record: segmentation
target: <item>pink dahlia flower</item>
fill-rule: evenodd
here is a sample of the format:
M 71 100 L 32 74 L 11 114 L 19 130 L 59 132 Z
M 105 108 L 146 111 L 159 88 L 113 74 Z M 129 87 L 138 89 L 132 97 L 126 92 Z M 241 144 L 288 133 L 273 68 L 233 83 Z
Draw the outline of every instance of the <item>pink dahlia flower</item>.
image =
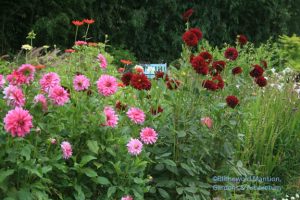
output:
M 90 82 L 88 78 L 86 76 L 82 75 L 79 75 L 75 76 L 75 77 L 73 81 L 73 85 L 76 91 L 83 91 L 89 88 L 90 84 Z
M 106 121 L 105 126 L 116 127 L 116 126 L 118 122 L 118 117 L 115 113 L 115 112 L 112 107 L 106 107 L 105 106 L 104 111 L 106 117 Z
M 61 147 L 63 154 L 63 158 L 65 159 L 69 159 L 72 155 L 72 148 L 70 143 L 66 141 L 64 141 L 61 143 Z
M 137 108 L 132 107 L 132 108 L 129 109 L 126 114 L 127 114 L 127 115 L 131 120 L 132 121 L 137 124 L 143 124 L 143 123 L 145 120 L 145 115 L 143 111 Z
M 142 142 L 140 140 L 131 138 L 132 139 L 128 142 L 127 147 L 129 153 L 133 155 L 139 155 L 141 153 L 143 146 Z
M 49 93 L 49 97 L 53 102 L 56 105 L 62 106 L 63 105 L 67 102 L 69 101 L 69 96 L 68 92 L 62 87 L 60 86 L 54 86 L 54 87 L 50 89 Z
M 0 74 L 0 89 L 3 89 L 4 87 L 5 81 L 6 83 L 4 76 Z
M 43 94 L 39 94 L 34 97 L 34 102 L 35 104 L 40 103 L 41 103 L 42 107 L 44 112 L 48 110 L 47 101 L 44 95 Z
M 76 41 L 75 44 L 76 45 L 78 46 L 87 45 L 87 42 L 83 41 Z
M 21 85 L 25 83 L 26 82 L 26 78 L 21 72 L 14 70 L 11 74 L 7 75 L 7 82 L 8 80 L 9 84 L 14 85 Z
M 101 54 L 100 53 L 97 57 L 100 63 L 100 67 L 103 69 L 106 69 L 107 67 L 107 61 L 105 57 Z
M 133 200 L 133 198 L 129 195 L 122 197 L 121 200 Z
M 30 133 L 30 129 L 33 127 L 32 122 L 32 117 L 27 110 L 23 110 L 23 108 L 17 107 L 13 110 L 10 110 L 6 115 L 4 119 L 4 123 L 5 125 L 4 127 L 7 132 L 11 133 L 11 134 L 14 138 L 15 136 L 22 137 Z
M 45 92 L 49 92 L 49 91 L 52 87 L 59 86 L 60 84 L 60 79 L 59 75 L 53 72 L 50 72 L 44 75 L 43 76 L 40 80 L 39 83 L 41 87 L 41 89 Z
M 25 105 L 25 97 L 21 88 L 18 87 L 13 85 L 10 85 L 4 89 L 3 93 L 5 94 L 4 99 L 8 100 L 7 101 L 7 104 L 14 107 L 21 107 Z
M 157 136 L 158 136 L 155 130 L 151 128 L 147 127 L 145 128 L 143 128 L 140 133 L 140 137 L 143 143 L 148 144 L 154 144 L 157 140 Z
M 25 83 L 28 84 L 34 80 L 35 71 L 35 67 L 30 64 L 24 64 L 20 66 L 18 70 L 18 72 L 24 75 L 25 77 Z
M 98 92 L 104 96 L 108 96 L 112 95 L 117 92 L 118 88 L 118 83 L 116 78 L 112 76 L 108 75 L 102 75 L 98 80 L 97 82 Z
M 202 119 L 201 117 L 201 122 L 202 124 L 207 126 L 208 128 L 212 128 L 213 122 L 211 118 L 209 117 L 203 117 Z

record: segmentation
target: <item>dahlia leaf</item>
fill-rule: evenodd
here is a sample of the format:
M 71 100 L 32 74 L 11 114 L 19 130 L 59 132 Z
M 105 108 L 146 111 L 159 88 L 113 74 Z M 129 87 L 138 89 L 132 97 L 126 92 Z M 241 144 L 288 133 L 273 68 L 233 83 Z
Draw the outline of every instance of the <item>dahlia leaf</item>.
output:
M 93 141 L 89 140 L 87 141 L 87 145 L 90 151 L 96 154 L 98 154 L 99 148 L 97 141 Z
M 92 160 L 98 159 L 95 157 L 90 155 L 86 155 L 84 156 L 83 156 L 80 163 L 81 167 L 82 167 Z
M 82 169 L 82 172 L 87 175 L 87 176 L 92 178 L 93 177 L 97 177 L 98 175 L 97 174 L 93 169 L 89 168 L 86 168 Z
M 111 185 L 111 182 L 105 177 L 98 177 L 91 180 L 95 181 L 93 182 L 103 185 Z
M 7 171 L 1 170 L 0 173 L 0 183 L 2 183 L 6 178 L 14 173 L 14 170 L 5 170 Z

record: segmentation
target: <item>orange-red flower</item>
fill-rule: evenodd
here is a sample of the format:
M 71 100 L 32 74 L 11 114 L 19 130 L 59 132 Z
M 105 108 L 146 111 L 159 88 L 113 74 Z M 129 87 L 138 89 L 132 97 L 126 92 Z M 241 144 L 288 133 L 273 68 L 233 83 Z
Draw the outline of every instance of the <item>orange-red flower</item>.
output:
M 123 82 L 119 82 L 118 85 L 118 87 L 125 87 L 125 84 Z
M 123 73 L 125 70 L 125 68 L 118 68 L 118 72 L 121 73 Z
M 132 61 L 128 60 L 121 59 L 120 62 L 126 65 L 128 65 L 132 64 Z
M 65 53 L 74 53 L 76 51 L 73 49 L 67 49 L 66 48 Z
M 73 20 L 72 23 L 73 24 L 76 26 L 81 26 L 85 23 L 83 21 L 75 20 Z
M 95 47 L 98 45 L 97 43 L 93 42 L 88 42 L 88 46 Z
M 93 19 L 84 19 L 83 22 L 87 24 L 92 24 L 96 21 Z

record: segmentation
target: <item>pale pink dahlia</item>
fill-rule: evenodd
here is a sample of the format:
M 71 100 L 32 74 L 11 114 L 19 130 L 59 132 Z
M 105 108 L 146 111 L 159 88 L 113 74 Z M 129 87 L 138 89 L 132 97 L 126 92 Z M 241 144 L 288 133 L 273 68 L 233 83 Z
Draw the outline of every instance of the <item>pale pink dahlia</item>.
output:
M 201 117 L 201 122 L 202 124 L 207 126 L 208 128 L 212 128 L 213 122 L 211 118 L 209 117 L 203 117 L 202 119 Z
M 147 127 L 145 128 L 143 128 L 140 133 L 140 137 L 143 143 L 144 142 L 146 144 L 154 144 L 157 140 L 157 134 L 155 130 L 151 128 Z
M 26 82 L 26 78 L 22 73 L 15 70 L 11 73 L 12 74 L 7 75 L 7 82 L 8 80 L 9 84 L 14 85 L 21 85 L 25 83 Z
M 129 195 L 122 197 L 121 200 L 133 200 L 133 198 Z
M 137 124 L 142 124 L 145 120 L 145 115 L 143 111 L 137 108 L 133 107 L 129 109 L 126 114 L 127 114 L 127 115 L 131 120 L 132 121 Z
M 83 91 L 87 89 L 88 89 L 89 85 L 90 87 L 90 82 L 88 78 L 86 76 L 82 75 L 79 75 L 75 76 L 75 77 L 73 81 L 73 85 L 76 91 Z
M 104 96 L 108 96 L 112 95 L 117 92 L 118 88 L 118 83 L 116 78 L 112 76 L 108 75 L 102 75 L 98 80 L 97 82 L 98 92 Z
M 5 83 L 5 79 L 3 75 L 0 74 L 0 89 L 3 89 Z
M 8 100 L 7 101 L 7 105 L 9 105 L 15 107 L 21 107 L 25 105 L 25 97 L 21 88 L 18 87 L 13 85 L 10 85 L 4 89 L 3 93 L 5 94 L 4 99 Z
M 42 107 L 44 112 L 48 110 L 47 101 L 44 95 L 43 94 L 39 94 L 34 97 L 34 102 L 35 104 L 40 103 L 41 103 Z
M 101 54 L 100 53 L 97 57 L 100 63 L 100 67 L 103 69 L 106 69 L 107 67 L 107 61 L 105 57 Z
M 104 111 L 106 117 L 106 121 L 105 126 L 116 127 L 116 126 L 118 122 L 118 117 L 115 113 L 115 112 L 112 107 L 106 107 L 105 106 Z
M 40 80 L 39 83 L 41 87 L 41 89 L 45 92 L 49 92 L 50 88 L 54 87 L 55 86 L 59 86 L 60 84 L 60 79 L 59 75 L 53 72 L 50 72 L 44 75 L 43 76 Z
M 24 75 L 26 79 L 25 78 L 25 83 L 28 84 L 34 80 L 35 68 L 35 67 L 30 64 L 24 64 L 20 66 L 18 70 L 18 72 Z
M 65 103 L 69 101 L 69 96 L 68 92 L 62 87 L 60 86 L 54 86 L 54 87 L 50 89 L 49 94 L 48 98 L 49 97 L 52 100 L 55 105 L 59 105 L 61 106 L 65 104 Z
M 139 155 L 141 153 L 143 146 L 142 142 L 140 140 L 131 138 L 127 145 L 128 152 L 133 155 Z
M 72 155 L 72 148 L 70 143 L 66 141 L 64 141 L 61 143 L 61 147 L 63 154 L 63 158 L 66 159 L 70 158 Z
M 31 128 L 33 127 L 32 122 L 32 117 L 27 110 L 23 110 L 23 108 L 17 107 L 13 110 L 10 110 L 6 115 L 4 119 L 4 123 L 5 125 L 4 127 L 7 132 L 12 133 L 10 134 L 14 137 L 16 136 L 20 137 L 23 137 L 28 134 L 29 134 Z

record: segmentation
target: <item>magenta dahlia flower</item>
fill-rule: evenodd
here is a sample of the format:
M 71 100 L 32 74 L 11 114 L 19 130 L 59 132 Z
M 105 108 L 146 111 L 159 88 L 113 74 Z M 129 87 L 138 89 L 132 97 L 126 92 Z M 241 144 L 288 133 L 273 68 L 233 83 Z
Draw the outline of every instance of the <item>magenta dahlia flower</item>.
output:
M 140 137 L 143 143 L 148 144 L 153 144 L 157 141 L 157 137 L 158 135 L 154 129 L 147 127 L 145 128 L 143 128 L 140 133 Z
M 48 109 L 47 101 L 44 95 L 43 94 L 39 94 L 34 97 L 34 102 L 35 104 L 40 103 L 41 103 L 43 111 L 46 112 Z
M 60 79 L 59 75 L 53 72 L 50 72 L 44 75 L 43 76 L 40 80 L 39 83 L 41 87 L 41 89 L 45 92 L 49 92 L 49 91 L 52 87 L 59 86 L 60 84 Z
M 137 108 L 133 107 L 129 109 L 126 114 L 127 114 L 127 115 L 131 120 L 132 121 L 137 124 L 143 124 L 143 123 L 145 120 L 145 115 L 143 111 Z
M 118 123 L 118 116 L 115 112 L 112 107 L 106 107 L 105 106 L 104 111 L 106 117 L 106 121 L 105 126 L 109 126 L 115 128 Z
M 112 95 L 116 93 L 118 89 L 118 83 L 116 78 L 112 76 L 108 75 L 102 75 L 98 80 L 97 82 L 98 92 L 104 96 L 108 96 Z
M 139 155 L 141 153 L 143 146 L 142 142 L 140 140 L 131 138 L 127 145 L 128 152 L 133 155 Z
M 7 101 L 7 105 L 9 105 L 15 107 L 23 107 L 25 104 L 25 97 L 21 88 L 18 87 L 13 85 L 10 85 L 4 89 L 3 93 L 5 94 L 4 99 L 8 100 Z
M 55 105 L 57 105 L 61 106 L 65 104 L 65 103 L 69 101 L 69 94 L 63 87 L 59 86 L 55 86 L 50 89 L 48 97 L 52 100 Z
M 22 137 L 30 133 L 30 129 L 33 127 L 32 122 L 32 117 L 29 112 L 30 111 L 24 110 L 24 109 L 20 107 L 16 107 L 14 110 L 10 110 L 6 115 L 4 119 L 4 127 L 7 132 L 11 133 L 11 134 L 14 138 L 15 136 Z
M 9 84 L 14 85 L 19 85 L 17 86 L 24 84 L 26 82 L 26 78 L 21 72 L 14 70 L 11 74 L 7 75 L 7 82 L 8 80 Z
M 133 200 L 133 198 L 129 195 L 122 197 L 121 200 Z
M 97 57 L 99 61 L 100 66 L 102 69 L 106 69 L 107 67 L 107 61 L 105 57 L 101 54 L 100 53 Z
M 25 75 L 25 83 L 28 84 L 31 82 L 35 81 L 34 80 L 35 71 L 36 71 L 34 66 L 30 64 L 24 64 L 20 66 L 18 70 L 19 73 L 23 74 L 24 77 Z
M 88 78 L 86 76 L 82 75 L 79 75 L 75 76 L 75 77 L 73 81 L 73 85 L 76 91 L 83 91 L 89 88 L 90 84 L 90 82 Z
M 69 159 L 72 155 L 72 148 L 70 143 L 66 141 L 64 141 L 61 143 L 61 147 L 63 154 L 63 158 L 65 159 Z

